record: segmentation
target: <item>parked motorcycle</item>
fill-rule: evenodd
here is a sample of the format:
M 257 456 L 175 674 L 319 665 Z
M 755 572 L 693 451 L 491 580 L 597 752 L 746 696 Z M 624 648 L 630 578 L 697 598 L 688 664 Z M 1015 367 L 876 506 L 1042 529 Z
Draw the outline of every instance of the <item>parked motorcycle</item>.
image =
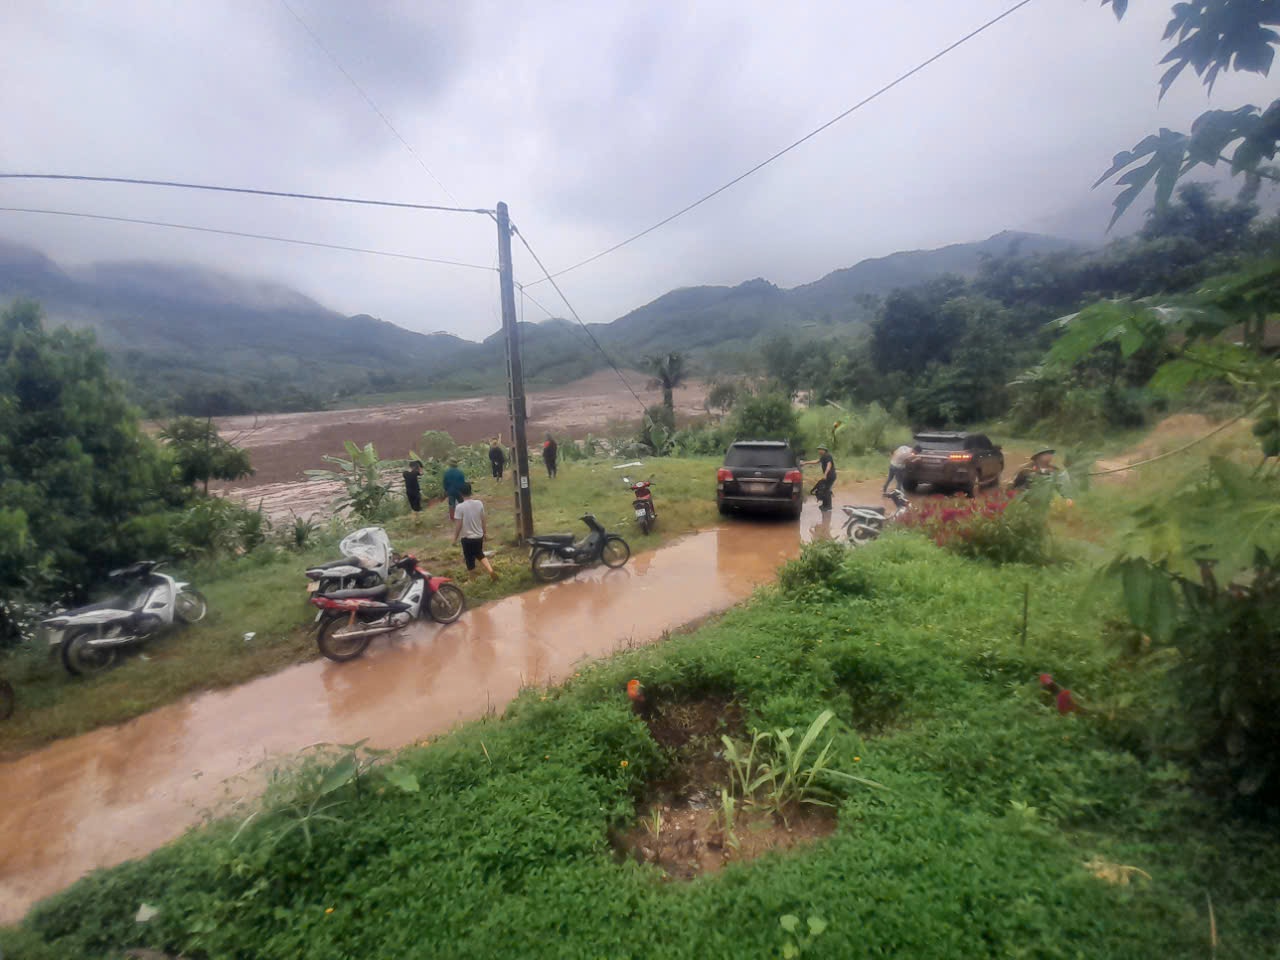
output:
M 903 515 L 909 510 L 910 502 L 901 490 L 895 489 L 885 496 L 894 502 L 896 508 L 892 514 L 887 514 L 886 508 L 877 506 L 846 506 L 841 507 L 846 516 L 844 532 L 847 541 L 854 546 L 861 546 L 877 538 L 882 533 L 886 523 Z
M 320 623 L 317 635 L 319 651 L 333 661 L 348 661 L 362 654 L 373 637 L 400 629 L 414 620 L 428 617 L 442 624 L 454 623 L 465 609 L 465 594 L 450 578 L 433 576 L 421 566 L 414 556 L 408 554 L 391 565 L 409 575 L 405 588 L 395 600 L 388 600 L 389 587 L 385 583 L 371 588 L 342 590 L 313 596 L 310 602 L 319 608 Z
M 308 594 L 327 594 L 337 590 L 360 589 L 375 587 L 386 582 L 391 568 L 392 547 L 382 527 L 367 527 L 354 531 L 338 543 L 343 558 L 306 569 Z
M 621 568 L 630 557 L 630 547 L 622 537 L 607 532 L 590 513 L 580 517 L 590 531 L 582 541 L 575 541 L 572 534 L 534 536 L 530 542 L 531 550 L 530 559 L 532 572 L 535 579 L 542 582 L 553 582 L 569 571 L 592 566 L 601 561 L 610 568 Z
M 652 481 L 643 480 L 632 482 L 628 477 L 623 477 L 623 482 L 629 485 L 634 497 L 633 507 L 636 522 L 640 527 L 642 533 L 648 535 L 657 519 L 656 511 L 650 488 Z
M 165 574 L 156 572 L 161 563 L 142 561 L 109 573 L 109 578 L 119 584 L 119 594 L 106 600 L 67 611 L 41 621 L 40 628 L 51 646 L 59 646 L 63 666 L 72 676 L 93 673 L 111 666 L 120 648 L 142 643 L 174 625 L 196 623 L 207 614 L 207 602 L 198 590 Z

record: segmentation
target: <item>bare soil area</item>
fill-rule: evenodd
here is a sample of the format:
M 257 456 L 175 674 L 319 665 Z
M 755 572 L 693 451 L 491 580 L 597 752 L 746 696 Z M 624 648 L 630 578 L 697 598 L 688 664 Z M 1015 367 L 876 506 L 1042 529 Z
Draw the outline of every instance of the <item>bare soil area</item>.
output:
M 306 469 L 324 467 L 323 455 L 342 453 L 344 441 L 373 442 L 381 455 L 390 458 L 406 456 L 426 430 L 445 430 L 459 443 L 481 442 L 500 435 L 509 442 L 510 424 L 505 396 L 486 396 L 343 410 L 231 417 L 217 420 L 221 434 L 251 452 L 255 475 L 230 487 L 246 491 L 259 488 L 271 495 L 276 484 L 295 484 Z M 530 393 L 527 399 L 530 443 L 548 431 L 560 437 L 579 437 L 616 420 L 639 422 L 642 413 L 636 400 L 611 369 L 564 386 Z M 707 385 L 695 381 L 675 391 L 677 414 L 689 415 L 702 414 Z M 648 388 L 649 375 L 636 371 L 624 371 L 627 381 L 647 406 L 661 402 L 661 390 Z
M 721 805 L 720 790 L 730 781 L 720 736 L 740 738 L 746 733 L 740 709 L 732 701 L 711 697 L 696 701 L 655 705 L 646 720 L 654 740 L 673 754 L 673 764 L 664 778 L 650 785 L 643 801 L 637 806 L 642 815 L 634 826 L 610 837 L 617 854 L 660 867 L 669 879 L 689 880 L 704 873 L 717 871 L 732 861 L 749 861 L 771 851 L 786 850 L 830 835 L 836 826 L 832 810 L 808 806 L 795 811 L 786 823 L 774 816 L 738 806 L 728 822 Z

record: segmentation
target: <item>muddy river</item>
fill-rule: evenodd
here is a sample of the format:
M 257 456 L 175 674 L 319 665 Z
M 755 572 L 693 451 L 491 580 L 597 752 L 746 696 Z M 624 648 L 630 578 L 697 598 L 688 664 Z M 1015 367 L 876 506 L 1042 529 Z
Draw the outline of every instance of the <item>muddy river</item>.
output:
M 468 611 L 458 623 L 446 627 L 418 625 L 390 638 L 377 638 L 363 658 L 343 665 L 318 659 L 231 689 L 194 696 L 129 722 L 58 742 L 0 767 L 0 923 L 18 920 L 33 902 L 69 884 L 88 871 L 142 855 L 182 834 L 211 810 L 227 811 L 258 793 L 262 771 L 278 759 L 317 742 L 351 742 L 366 738 L 376 747 L 398 747 L 483 715 L 489 707 L 500 711 L 523 685 L 552 683 L 572 673 L 580 661 L 658 639 L 663 632 L 733 605 L 773 578 L 781 562 L 797 554 L 801 541 L 828 534 L 812 501 L 799 524 L 738 521 L 700 532 L 656 551 L 640 554 L 620 571 L 597 570 Z M 840 487 L 836 502 L 878 502 L 878 482 Z

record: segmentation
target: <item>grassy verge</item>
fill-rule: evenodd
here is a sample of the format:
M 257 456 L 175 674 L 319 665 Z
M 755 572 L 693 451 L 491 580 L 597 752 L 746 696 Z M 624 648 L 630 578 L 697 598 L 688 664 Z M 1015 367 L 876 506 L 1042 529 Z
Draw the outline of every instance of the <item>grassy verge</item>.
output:
M 1092 589 L 1087 568 L 997 568 L 944 553 L 921 538 L 898 534 L 865 551 L 810 550 L 752 602 L 690 635 L 599 663 L 562 688 L 526 691 L 505 713 L 403 753 L 398 763 L 416 778 L 417 792 L 346 785 L 325 793 L 323 818 L 304 802 L 251 824 L 217 823 L 139 861 L 95 874 L 36 908 L 21 930 L 0 932 L 0 943 L 31 957 L 107 957 L 136 945 L 207 957 L 408 957 L 427 951 L 439 957 L 704 957 L 781 955 L 790 940 L 783 917 L 824 920 L 805 952 L 818 956 L 1190 958 L 1270 956 L 1280 932 L 1280 845 L 1273 836 L 1227 820 L 1183 785 L 1187 771 L 1123 747 L 1104 706 L 1120 695 L 1141 700 L 1151 693 L 1102 644 L 1113 599 Z M 669 883 L 653 868 L 617 860 L 607 837 L 632 822 L 646 783 L 662 776 L 667 760 L 621 690 L 638 675 L 656 703 L 732 697 L 752 726 L 805 728 L 823 708 L 835 711 L 832 766 L 878 780 L 887 790 L 844 789 L 834 835 L 804 849 L 735 865 L 690 883 Z M 1036 689 L 1040 671 L 1051 672 L 1091 710 L 1060 717 Z M 1023 584 L 1031 586 L 1031 628 L 1025 647 L 1019 637 Z M 134 921 L 142 903 L 158 911 L 146 925 Z M 1217 939 L 1211 946 L 1210 896 Z
M 26 649 L 0 662 L 0 672 L 14 684 L 18 698 L 17 713 L 0 727 L 0 756 L 15 754 L 48 741 L 129 719 L 195 691 L 236 684 L 318 655 L 306 627 L 314 610 L 305 603 L 303 569 L 311 562 L 337 557 L 332 544 L 299 554 L 268 547 L 244 558 L 186 571 L 210 601 L 207 621 L 151 643 L 142 656 L 129 656 L 123 665 L 101 676 L 81 679 L 67 676 L 56 656 L 43 649 Z M 659 521 L 654 533 L 643 537 L 634 526 L 630 493 L 610 461 L 564 462 L 554 482 L 535 473 L 532 486 L 536 531 L 585 533 L 578 517 L 590 510 L 608 528 L 622 533 L 636 553 L 715 521 L 714 459 L 666 459 L 648 461 L 637 475 L 653 478 Z M 459 579 L 473 606 L 532 587 L 525 549 L 514 547 L 511 483 L 484 477 L 474 483 L 476 494 L 486 501 L 498 580 L 468 579 L 459 548 L 452 545 L 446 504 L 433 504 L 418 515 L 402 515 L 385 524 L 397 550 L 415 553 L 433 571 Z

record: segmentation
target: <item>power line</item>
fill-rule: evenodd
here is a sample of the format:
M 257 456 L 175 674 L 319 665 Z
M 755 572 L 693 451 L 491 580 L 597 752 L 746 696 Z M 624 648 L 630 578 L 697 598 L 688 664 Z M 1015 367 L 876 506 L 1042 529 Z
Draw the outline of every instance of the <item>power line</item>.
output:
M 59 210 L 0 206 L 0 212 L 11 212 L 80 218 L 160 227 L 229 236 L 278 242 L 422 262 L 489 271 L 495 269 L 484 265 L 364 248 L 291 238 L 160 221 Z
M 726 183 L 649 227 L 598 253 L 544 278 L 551 280 L 606 256 L 664 226 L 724 192 L 878 98 L 972 39 L 976 37 L 1033 1 L 1021 0 L 1014 5 L 920 63 L 833 118 Z M 533 282 L 540 283 L 542 279 Z
M 335 202 L 385 207 L 489 215 L 493 215 L 492 209 L 470 208 L 376 200 L 338 196 L 312 194 L 159 180 L 99 176 L 21 173 L 0 173 L 0 179 L 19 179 L 107 183 L 166 187 L 184 189 Z
M 315 44 L 329 59 L 405 148 L 440 189 L 456 204 L 460 203 L 456 197 L 430 169 L 422 158 L 399 132 L 388 117 L 363 88 L 345 68 L 334 53 L 324 44 L 316 33 L 287 0 L 279 0 L 284 7 L 303 28 Z
M 544 275 L 544 279 L 549 281 L 574 318 L 609 365 L 646 414 L 648 409 L 645 403 L 631 386 L 617 365 L 584 323 L 578 313 L 524 236 L 522 232 L 513 226 L 512 231 L 519 239 Z

